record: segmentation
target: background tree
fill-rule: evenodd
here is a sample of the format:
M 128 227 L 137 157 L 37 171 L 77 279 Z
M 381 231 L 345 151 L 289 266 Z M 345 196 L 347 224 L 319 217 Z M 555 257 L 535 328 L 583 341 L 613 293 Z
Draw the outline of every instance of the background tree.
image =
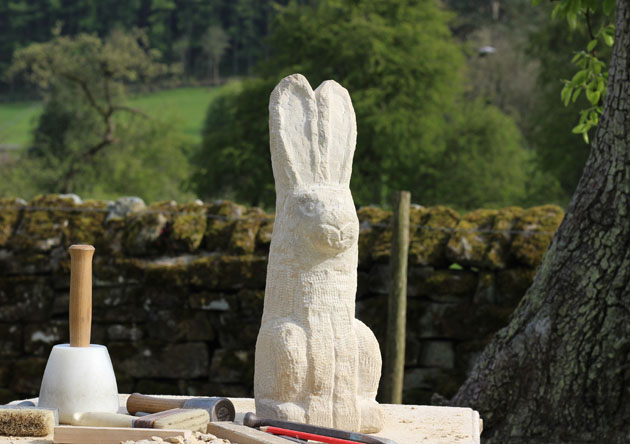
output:
M 626 443 L 630 434 L 630 424 L 627 420 L 630 410 L 630 229 L 628 221 L 630 199 L 630 0 L 617 0 L 614 43 L 610 64 L 608 91 L 605 97 L 602 116 L 594 136 L 588 160 L 563 222 L 550 245 L 533 283 L 514 313 L 509 325 L 497 333 L 479 359 L 471 375 L 452 400 L 452 404 L 470 406 L 479 410 L 484 418 L 484 442 L 544 443 L 557 442 L 588 443 Z M 561 0 L 569 21 L 582 17 L 598 4 L 587 0 Z
M 183 156 L 181 141 L 176 142 L 176 136 L 167 136 L 164 130 L 172 127 L 163 125 L 160 131 L 143 113 L 126 105 L 125 90 L 127 85 L 139 80 L 148 81 L 167 72 L 166 66 L 155 61 L 158 56 L 154 51 L 145 49 L 146 39 L 142 32 L 126 33 L 117 29 L 105 40 L 86 34 L 70 37 L 60 36 L 57 31 L 54 39 L 46 43 L 36 43 L 16 52 L 9 72 L 13 75 L 21 75 L 45 91 L 45 108 L 38 121 L 31 148 L 24 152 L 14 175 L 20 176 L 19 168 L 31 170 L 28 188 L 51 192 L 75 192 L 86 189 L 106 166 L 113 167 L 115 156 L 111 152 L 121 155 L 135 145 L 139 150 L 134 154 L 141 158 L 141 146 L 156 146 L 158 142 L 163 145 L 154 154 L 155 160 L 162 159 L 161 168 L 169 164 L 162 154 L 168 151 L 172 156 L 172 173 L 165 176 L 180 175 Z M 115 185 L 103 177 L 105 188 Z M 139 133 L 146 137 L 143 143 L 139 143 Z M 156 165 L 156 161 L 148 161 L 147 166 Z M 148 167 L 145 176 L 152 170 Z M 126 180 L 134 180 L 129 175 Z M 171 141 L 175 146 L 168 146 Z
M 474 108 L 457 106 L 463 91 L 463 54 L 451 37 L 448 25 L 449 16 L 434 0 L 389 2 L 326 0 L 310 6 L 294 2 L 280 9 L 273 23 L 270 40 L 272 56 L 258 67 L 260 79 L 245 84 L 241 91 L 234 91 L 213 104 L 208 113 L 202 149 L 195 163 L 203 166 L 195 175 L 196 192 L 203 197 L 231 194 L 240 200 L 269 205 L 273 202 L 273 181 L 269 158 L 267 116 L 266 110 L 271 89 L 284 76 L 297 71 L 304 74 L 314 87 L 326 79 L 335 79 L 349 90 L 357 116 L 358 138 L 353 170 L 352 187 L 357 204 L 385 203 L 391 189 L 410 189 L 419 201 L 425 203 L 449 203 L 453 195 L 438 195 L 438 182 L 450 179 L 440 171 L 443 157 L 448 149 L 446 136 L 453 133 L 453 122 L 461 122 L 459 114 Z M 490 138 L 474 145 L 463 145 L 462 149 L 493 151 L 492 143 L 499 140 Z M 486 123 L 496 130 L 506 119 L 493 120 L 498 113 L 485 113 Z M 515 137 L 508 146 L 518 146 L 519 135 L 517 130 L 503 133 Z M 517 162 L 523 156 L 513 156 L 509 168 L 523 167 Z M 470 178 L 467 185 L 474 186 L 477 178 Z M 480 201 L 472 200 L 465 205 L 478 205 Z M 498 202 L 495 195 L 484 202 Z M 494 157 L 477 154 L 476 159 Z M 228 124 L 226 115 L 233 119 L 233 125 Z M 516 174 L 511 180 L 519 180 Z
M 218 85 L 220 81 L 219 71 L 222 58 L 229 46 L 229 36 L 220 25 L 211 25 L 202 38 L 201 43 L 204 53 L 208 59 L 208 63 L 212 71 L 212 80 L 213 84 Z

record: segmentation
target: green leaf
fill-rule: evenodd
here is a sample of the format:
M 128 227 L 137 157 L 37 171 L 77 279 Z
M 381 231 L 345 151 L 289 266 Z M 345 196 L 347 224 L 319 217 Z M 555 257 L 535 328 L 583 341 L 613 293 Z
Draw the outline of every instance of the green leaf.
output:
M 582 133 L 584 141 L 588 144 L 589 142 L 588 132 L 586 131 L 585 131 Z
M 563 88 L 561 92 L 561 99 L 565 106 L 569 106 L 568 105 L 571 99 L 571 96 L 573 88 L 567 83 Z
M 576 88 L 574 92 L 573 91 L 573 96 L 571 100 L 574 104 L 575 103 L 581 92 L 581 90 L 580 88 Z
M 534 5 L 532 6 L 538 6 L 541 2 L 543 0 L 533 0 L 532 4 Z
M 577 25 L 577 16 L 575 13 L 571 12 L 568 12 L 566 16 L 569 26 L 572 30 L 576 29 Z
M 594 91 L 590 89 L 586 89 L 586 96 L 589 101 L 592 105 L 596 105 L 599 101 L 600 96 L 600 92 L 596 90 Z
M 582 123 L 577 125 L 572 129 L 572 133 L 575 134 L 579 134 L 584 132 L 585 130 L 586 125 Z
M 606 34 L 606 33 L 602 35 L 605 44 L 610 47 L 613 46 L 614 42 L 614 37 L 609 34 Z
M 598 42 L 596 39 L 590 41 L 587 47 L 587 51 L 590 52 L 592 52 L 596 46 Z
M 572 85 L 578 85 L 582 83 L 587 79 L 588 75 L 588 71 L 586 70 L 579 70 L 573 77 L 571 81 Z

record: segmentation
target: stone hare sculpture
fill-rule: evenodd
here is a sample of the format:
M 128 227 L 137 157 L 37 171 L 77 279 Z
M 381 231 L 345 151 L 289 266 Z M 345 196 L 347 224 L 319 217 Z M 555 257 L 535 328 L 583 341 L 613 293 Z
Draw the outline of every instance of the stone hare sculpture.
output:
M 276 214 L 270 250 L 262 321 L 256 344 L 254 387 L 257 415 L 295 421 L 371 434 L 382 429 L 384 420 L 381 408 L 375 400 L 382 364 L 378 343 L 371 330 L 354 316 L 357 279 L 359 224 L 349 186 L 356 139 L 356 124 L 354 110 L 347 90 L 334 81 L 324 81 L 314 92 L 304 76 L 295 74 L 282 79 L 271 94 L 269 109 L 271 159 L 276 187 Z

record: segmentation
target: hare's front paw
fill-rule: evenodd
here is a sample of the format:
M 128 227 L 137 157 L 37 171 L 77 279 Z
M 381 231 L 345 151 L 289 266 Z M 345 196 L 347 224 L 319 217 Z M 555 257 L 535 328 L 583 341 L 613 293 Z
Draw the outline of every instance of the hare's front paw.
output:
M 256 415 L 262 418 L 270 418 L 288 421 L 299 422 L 305 422 L 306 417 L 304 408 L 299 404 L 288 402 L 280 402 L 268 399 L 256 400 Z
M 374 399 L 376 395 L 381 373 L 382 362 L 379 345 L 372 331 L 364 323 L 355 318 L 354 325 L 358 346 L 359 380 L 360 393 L 368 399 Z
M 376 433 L 382 430 L 384 426 L 384 416 L 382 408 L 376 401 L 372 400 L 360 400 L 361 416 L 361 422 L 360 433 Z

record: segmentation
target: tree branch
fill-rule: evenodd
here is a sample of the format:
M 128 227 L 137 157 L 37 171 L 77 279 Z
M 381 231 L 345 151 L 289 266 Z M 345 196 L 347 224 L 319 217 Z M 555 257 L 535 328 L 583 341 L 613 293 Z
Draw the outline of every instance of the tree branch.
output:
M 93 107 L 103 116 L 107 115 L 107 111 L 102 108 L 96 101 L 86 82 L 80 78 L 71 74 L 67 73 L 60 73 L 59 75 L 71 81 L 76 83 L 80 86 L 87 98 L 91 106 Z
M 63 176 L 61 180 L 63 192 L 72 192 L 71 180 L 76 174 L 78 170 L 76 166 L 86 159 L 95 155 L 107 146 L 111 144 L 115 141 L 111 133 L 106 133 L 103 139 L 90 148 L 76 159 L 75 161 L 71 162 L 70 167 L 66 173 Z
M 585 14 L 587 24 L 589 33 L 591 40 L 593 40 L 596 38 L 593 32 L 591 23 L 590 14 L 590 8 L 587 8 Z
M 139 109 L 123 105 L 114 105 L 113 104 L 112 109 L 113 110 L 127 111 L 127 112 L 140 115 L 148 119 L 148 115 L 146 113 Z

